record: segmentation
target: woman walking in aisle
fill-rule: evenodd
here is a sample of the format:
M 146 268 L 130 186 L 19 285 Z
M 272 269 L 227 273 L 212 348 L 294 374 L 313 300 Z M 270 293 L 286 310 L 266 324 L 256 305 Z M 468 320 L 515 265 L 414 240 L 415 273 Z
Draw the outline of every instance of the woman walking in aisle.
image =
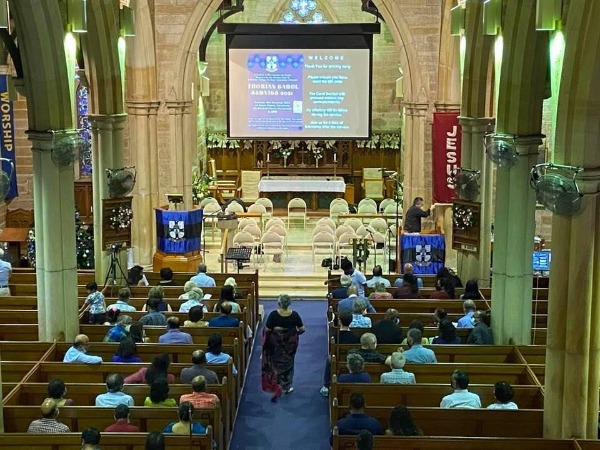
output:
M 269 314 L 263 333 L 262 352 L 262 389 L 266 392 L 273 393 L 272 402 L 276 402 L 283 393 L 289 394 L 293 391 L 294 359 L 298 347 L 299 335 L 306 331 L 300 315 L 290 308 L 291 298 L 284 294 L 279 296 L 278 301 L 279 308 Z

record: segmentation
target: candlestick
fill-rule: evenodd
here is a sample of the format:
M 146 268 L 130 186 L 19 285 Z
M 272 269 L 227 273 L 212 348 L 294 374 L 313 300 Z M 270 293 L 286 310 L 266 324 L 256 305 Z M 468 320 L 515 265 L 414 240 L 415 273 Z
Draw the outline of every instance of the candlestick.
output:
M 334 153 L 334 163 L 337 162 L 337 153 Z
M 267 153 L 267 162 L 270 162 L 270 153 Z

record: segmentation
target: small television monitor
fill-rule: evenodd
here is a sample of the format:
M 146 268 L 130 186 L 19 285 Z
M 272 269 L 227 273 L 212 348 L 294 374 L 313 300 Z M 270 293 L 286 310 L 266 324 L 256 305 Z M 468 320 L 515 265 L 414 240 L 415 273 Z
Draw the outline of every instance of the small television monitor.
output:
M 533 271 L 540 272 L 546 272 L 550 270 L 551 258 L 551 251 L 533 251 L 533 261 L 532 265 L 533 267 Z

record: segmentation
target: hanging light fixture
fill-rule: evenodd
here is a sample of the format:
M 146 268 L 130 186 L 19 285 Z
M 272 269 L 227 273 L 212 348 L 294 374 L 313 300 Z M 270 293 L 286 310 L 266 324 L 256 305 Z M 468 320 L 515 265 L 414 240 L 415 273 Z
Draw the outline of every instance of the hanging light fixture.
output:
M 555 30 L 557 27 L 557 23 L 561 20 L 562 12 L 562 0 L 537 0 L 536 7 L 536 30 L 541 31 Z
M 501 27 L 502 0 L 486 0 L 483 5 L 483 26 L 484 24 L 483 33 L 485 35 L 497 35 Z
M 67 0 L 67 18 L 68 28 L 70 32 L 77 33 L 87 33 L 87 0 Z
M 130 37 L 135 36 L 135 18 L 134 5 L 132 0 L 125 1 L 121 0 L 119 12 L 119 23 L 121 35 L 125 37 Z
M 451 9 L 451 21 L 450 34 L 453 36 L 459 36 L 464 34 L 465 28 L 465 8 L 460 4 L 459 4 Z
M 5 29 L 9 29 L 10 20 L 9 19 L 9 9 L 8 0 L 0 0 L 0 28 Z

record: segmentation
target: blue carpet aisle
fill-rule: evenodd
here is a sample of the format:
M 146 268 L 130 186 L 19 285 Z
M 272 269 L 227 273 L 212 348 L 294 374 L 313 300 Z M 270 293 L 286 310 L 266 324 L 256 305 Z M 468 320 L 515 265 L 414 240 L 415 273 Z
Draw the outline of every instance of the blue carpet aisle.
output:
M 258 330 L 234 430 L 230 449 L 235 450 L 299 449 L 306 450 L 328 449 L 329 427 L 329 415 L 327 399 L 321 397 L 319 390 L 322 384 L 324 364 L 327 354 L 327 342 L 326 305 L 324 301 L 299 301 L 292 302 L 292 308 L 300 314 L 308 331 L 300 337 L 300 342 L 295 361 L 294 392 L 288 395 L 283 395 L 278 403 L 270 403 L 270 395 L 262 392 L 260 383 L 261 367 L 260 356 L 261 352 L 260 339 L 262 335 L 262 325 Z M 261 301 L 265 308 L 265 318 L 278 305 L 273 301 Z

